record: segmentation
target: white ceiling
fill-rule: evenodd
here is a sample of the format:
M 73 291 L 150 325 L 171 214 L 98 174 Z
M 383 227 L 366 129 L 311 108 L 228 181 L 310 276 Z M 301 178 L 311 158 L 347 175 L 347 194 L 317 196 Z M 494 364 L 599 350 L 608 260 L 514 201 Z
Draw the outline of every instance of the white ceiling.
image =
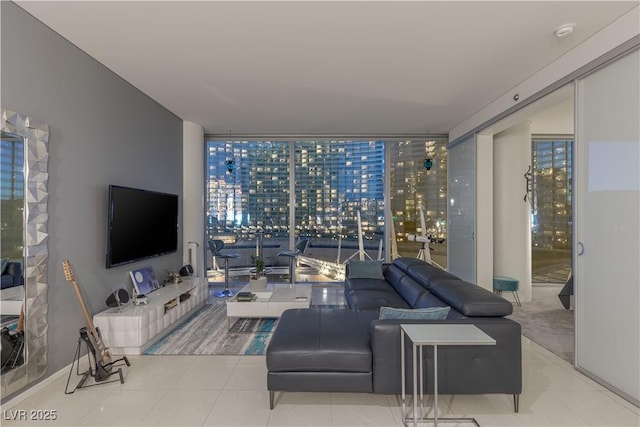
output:
M 447 1 L 374 2 L 304 1 L 269 2 L 175 1 L 15 1 L 21 7 L 184 120 L 200 123 L 208 134 L 409 134 L 444 133 L 638 5 L 638 1 L 543 1 L 521 2 Z M 575 33 L 562 41 L 553 36 L 554 29 L 568 21 L 576 24 Z

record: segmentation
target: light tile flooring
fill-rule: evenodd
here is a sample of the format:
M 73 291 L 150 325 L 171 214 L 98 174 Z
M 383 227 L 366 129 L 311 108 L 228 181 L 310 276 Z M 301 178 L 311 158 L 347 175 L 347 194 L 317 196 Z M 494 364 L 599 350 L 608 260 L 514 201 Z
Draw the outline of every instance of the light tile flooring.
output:
M 269 410 L 269 394 L 266 388 L 266 364 L 264 356 L 136 356 L 130 358 L 132 367 L 125 369 L 125 383 L 104 384 L 78 390 L 72 395 L 64 395 L 66 375 L 53 381 L 44 388 L 11 407 L 2 408 L 1 426 L 40 426 L 49 425 L 84 426 L 402 426 L 400 402 L 397 396 L 387 395 L 331 393 L 276 393 L 276 409 Z M 640 426 L 640 410 L 578 372 L 567 362 L 523 337 L 523 388 L 519 413 L 514 413 L 511 395 L 441 395 L 439 405 L 442 416 L 475 417 L 482 426 Z M 43 415 L 45 411 L 55 411 L 56 419 L 52 421 L 36 421 L 31 416 Z M 24 415 L 26 420 L 12 419 Z

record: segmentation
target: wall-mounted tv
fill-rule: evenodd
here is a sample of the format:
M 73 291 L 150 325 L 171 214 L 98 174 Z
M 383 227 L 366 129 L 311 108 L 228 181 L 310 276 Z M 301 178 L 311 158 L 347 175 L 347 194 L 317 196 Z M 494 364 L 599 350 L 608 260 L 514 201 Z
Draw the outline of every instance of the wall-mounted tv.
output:
M 107 249 L 106 262 L 106 268 L 127 264 L 177 251 L 178 237 L 178 195 L 119 186 L 109 185 Z

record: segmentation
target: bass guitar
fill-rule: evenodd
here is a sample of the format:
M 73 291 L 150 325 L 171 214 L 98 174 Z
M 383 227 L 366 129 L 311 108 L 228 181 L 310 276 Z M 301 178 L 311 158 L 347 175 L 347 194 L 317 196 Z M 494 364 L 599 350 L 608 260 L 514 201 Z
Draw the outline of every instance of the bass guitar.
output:
M 90 316 L 88 311 L 77 281 L 72 270 L 69 260 L 64 260 L 63 265 L 66 280 L 70 282 L 73 286 L 87 324 L 86 328 L 80 328 L 80 337 L 86 344 L 89 350 L 92 354 L 96 363 L 95 375 L 94 376 L 96 381 L 102 381 L 110 375 L 111 368 L 113 364 L 109 350 L 105 345 L 102 339 L 99 329 L 95 327 Z

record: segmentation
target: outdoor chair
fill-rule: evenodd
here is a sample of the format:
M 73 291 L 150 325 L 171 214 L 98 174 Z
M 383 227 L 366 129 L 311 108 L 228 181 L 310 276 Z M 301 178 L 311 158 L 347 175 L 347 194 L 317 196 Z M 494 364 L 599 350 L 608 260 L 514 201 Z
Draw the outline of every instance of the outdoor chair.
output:
M 236 253 L 223 253 L 221 252 L 224 247 L 224 242 L 221 240 L 211 240 L 207 243 L 209 244 L 209 248 L 215 258 L 225 259 L 224 273 L 225 279 L 225 285 L 224 290 L 218 291 L 214 293 L 214 296 L 219 298 L 230 297 L 234 295 L 234 293 L 229 287 L 229 260 L 231 259 L 240 258 L 240 254 Z
M 295 277 L 297 262 L 298 257 L 304 254 L 309 243 L 309 239 L 300 239 L 296 245 L 295 250 L 289 250 L 281 251 L 276 255 L 281 256 L 289 257 L 289 275 L 290 283 L 292 286 L 295 282 Z

